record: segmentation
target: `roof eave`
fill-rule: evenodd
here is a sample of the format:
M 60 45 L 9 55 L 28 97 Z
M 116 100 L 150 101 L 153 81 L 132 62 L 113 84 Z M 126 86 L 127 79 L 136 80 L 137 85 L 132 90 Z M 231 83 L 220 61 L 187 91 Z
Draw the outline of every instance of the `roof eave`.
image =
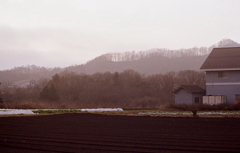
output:
M 202 71 L 231 71 L 240 70 L 240 68 L 222 68 L 218 69 L 199 69 Z
M 199 94 L 206 93 L 206 91 L 201 91 L 203 92 L 192 92 L 192 94 Z

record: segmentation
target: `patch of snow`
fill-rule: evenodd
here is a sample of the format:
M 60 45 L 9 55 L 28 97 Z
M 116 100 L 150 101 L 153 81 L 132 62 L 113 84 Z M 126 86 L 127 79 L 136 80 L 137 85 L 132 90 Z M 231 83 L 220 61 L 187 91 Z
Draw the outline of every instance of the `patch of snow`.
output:
M 140 112 L 139 115 L 188 115 L 193 113 L 182 113 L 178 112 L 174 113 L 166 112 L 161 113 L 155 112 Z
M 96 109 L 79 109 L 82 111 L 93 112 L 97 112 L 110 111 L 123 111 L 123 109 L 121 108 L 98 108 Z
M 139 115 L 192 115 L 192 114 L 191 112 L 187 113 L 188 112 L 183 113 L 179 112 L 160 112 L 162 113 L 158 112 L 140 112 Z M 197 115 L 240 115 L 240 112 L 198 112 Z
M 28 109 L 0 109 L 0 115 L 5 115 L 20 114 L 35 114 L 31 111 L 38 110 L 60 110 L 58 109 L 30 109 L 32 110 Z M 123 109 L 121 108 L 99 108 L 95 109 L 75 109 L 73 110 L 77 110 L 89 112 L 97 112 L 112 111 L 123 111 Z
M 200 112 L 202 113 L 198 113 L 196 114 L 205 115 L 239 115 L 240 113 L 240 112 Z
M 0 109 L 0 115 L 5 115 L 20 114 L 35 114 L 30 110 L 16 109 Z

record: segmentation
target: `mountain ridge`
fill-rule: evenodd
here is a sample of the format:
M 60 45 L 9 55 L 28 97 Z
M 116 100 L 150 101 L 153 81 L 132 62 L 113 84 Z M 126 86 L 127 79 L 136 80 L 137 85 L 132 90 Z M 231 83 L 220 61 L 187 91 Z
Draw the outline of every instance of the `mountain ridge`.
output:
M 172 50 L 164 48 L 156 48 L 144 51 L 137 52 L 133 51 L 121 53 L 107 53 L 99 56 L 89 61 L 85 64 L 71 66 L 64 68 L 48 68 L 40 67 L 33 65 L 22 67 L 16 67 L 12 69 L 0 71 L 0 82 L 25 80 L 30 79 L 38 80 L 41 78 L 49 78 L 55 74 L 60 73 L 65 71 L 79 73 L 89 74 L 109 72 L 113 73 L 116 72 L 121 72 L 128 69 L 131 69 L 138 72 L 142 74 L 149 75 L 169 72 L 169 71 L 192 70 L 200 71 L 198 70 L 206 58 L 213 48 L 220 47 L 240 47 L 240 44 L 230 39 L 224 39 L 209 47 L 196 47 L 185 49 Z
M 109 53 L 101 55 L 90 61 L 85 64 L 85 73 L 89 74 L 93 74 L 95 72 L 107 72 L 105 71 L 114 72 L 121 72 L 127 69 L 132 69 L 140 73 L 149 75 L 154 74 L 161 73 L 165 73 L 171 71 L 190 70 L 194 70 L 199 71 L 200 67 L 206 58 L 213 48 L 220 47 L 240 47 L 240 44 L 230 39 L 224 39 L 209 47 L 196 47 L 185 49 L 172 50 L 164 48 L 160 49 L 161 48 L 152 49 L 145 51 L 136 52 L 134 51 L 130 52 L 118 53 Z
M 195 47 L 184 49 L 186 48 L 177 49 L 173 50 L 165 48 L 155 48 L 144 51 L 134 52 L 136 51 L 128 51 L 120 53 L 116 52 L 103 54 L 93 59 L 93 60 L 97 59 L 113 61 L 115 62 L 124 61 L 139 60 L 139 59 L 148 57 L 153 56 L 163 56 L 171 58 L 186 56 L 199 56 L 209 54 L 213 48 L 226 47 L 240 47 L 240 44 L 230 39 L 224 39 L 209 47 Z

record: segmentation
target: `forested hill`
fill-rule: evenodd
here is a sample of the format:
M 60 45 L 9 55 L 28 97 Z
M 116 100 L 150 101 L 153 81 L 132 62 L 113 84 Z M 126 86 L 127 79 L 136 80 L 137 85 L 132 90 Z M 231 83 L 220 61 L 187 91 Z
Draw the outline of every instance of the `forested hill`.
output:
M 164 73 L 171 71 L 192 70 L 196 70 L 198 71 L 201 65 L 204 61 L 213 48 L 220 47 L 233 47 L 240 46 L 240 44 L 229 39 L 223 39 L 222 41 L 209 47 L 196 47 L 185 49 L 174 50 L 157 48 L 145 51 L 136 52 L 134 51 L 122 53 L 110 53 L 102 55 L 90 61 L 85 64 L 80 65 L 76 65 L 65 68 L 48 68 L 40 67 L 33 65 L 26 66 L 22 67 L 18 67 L 8 70 L 0 71 L 0 82 L 12 82 L 22 80 L 27 80 L 32 79 L 37 80 L 41 78 L 49 78 L 55 74 L 65 71 L 70 71 L 81 74 L 81 73 L 90 74 L 109 71 L 110 72 L 123 72 L 124 70 L 131 69 L 145 75 Z
M 72 71 L 80 73 L 92 74 L 98 72 L 104 72 L 108 71 L 113 73 L 114 72 L 121 72 L 127 69 L 131 69 L 139 72 L 139 73 L 148 75 L 152 74 L 165 73 L 171 71 L 192 70 L 196 70 L 198 71 L 200 67 L 206 58 L 213 48 L 222 47 L 235 47 L 240 46 L 240 44 L 229 39 L 223 39 L 223 40 L 209 47 L 196 47 L 185 49 L 173 50 L 162 48 L 158 48 L 145 51 L 135 52 L 135 51 L 120 53 L 108 53 L 100 56 L 88 62 L 84 65 L 69 67 L 65 69 Z
M 121 61 L 117 62 L 108 60 L 102 60 L 96 59 L 90 62 L 85 65 L 85 72 L 91 74 L 92 74 L 97 71 L 99 72 L 103 72 L 107 71 L 112 72 L 121 72 L 127 69 L 131 69 L 139 72 L 139 73 L 148 75 L 153 74 L 165 73 L 170 71 L 191 70 L 199 70 L 200 67 L 204 60 L 206 59 L 207 55 L 199 56 L 186 56 L 171 58 L 160 55 L 154 55 L 146 58 L 142 58 L 137 60 Z

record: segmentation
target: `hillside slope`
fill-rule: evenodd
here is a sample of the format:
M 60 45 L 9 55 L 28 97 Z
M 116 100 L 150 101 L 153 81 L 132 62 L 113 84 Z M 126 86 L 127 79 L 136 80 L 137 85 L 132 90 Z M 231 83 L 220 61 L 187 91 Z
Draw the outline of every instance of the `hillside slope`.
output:
M 206 58 L 213 48 L 220 47 L 235 47 L 240 46 L 240 44 L 230 39 L 224 39 L 219 42 L 209 47 L 196 47 L 185 49 L 173 50 L 162 48 L 151 49 L 146 51 L 134 52 L 135 51 L 120 53 L 109 53 L 101 55 L 90 61 L 85 64 L 79 65 L 70 66 L 65 68 L 48 68 L 40 67 L 33 65 L 28 66 L 18 67 L 8 70 L 0 71 L 0 82 L 7 85 L 15 81 L 32 79 L 37 80 L 41 78 L 51 78 L 54 74 L 63 72 L 64 71 L 79 73 L 91 74 L 99 72 L 121 72 L 128 69 L 131 69 L 145 75 L 164 73 L 171 71 L 191 70 L 195 70 L 199 71 L 200 67 Z

